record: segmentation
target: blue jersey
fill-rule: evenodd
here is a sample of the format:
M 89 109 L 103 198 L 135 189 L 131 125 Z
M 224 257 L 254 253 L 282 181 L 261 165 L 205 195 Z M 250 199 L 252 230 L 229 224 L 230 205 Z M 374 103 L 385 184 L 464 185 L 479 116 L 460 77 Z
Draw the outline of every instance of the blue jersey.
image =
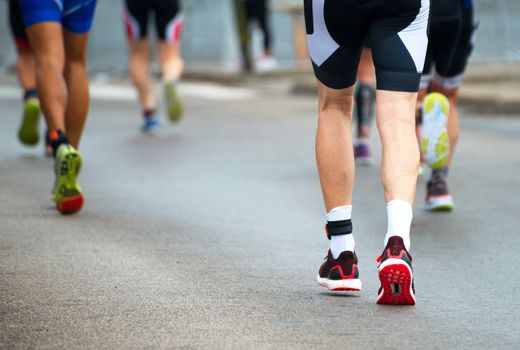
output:
M 94 12 L 97 0 L 19 0 L 21 10 L 24 21 L 25 27 L 29 27 L 34 24 L 46 22 L 57 22 L 62 23 L 64 29 L 77 34 L 88 32 L 90 30 L 93 20 Z

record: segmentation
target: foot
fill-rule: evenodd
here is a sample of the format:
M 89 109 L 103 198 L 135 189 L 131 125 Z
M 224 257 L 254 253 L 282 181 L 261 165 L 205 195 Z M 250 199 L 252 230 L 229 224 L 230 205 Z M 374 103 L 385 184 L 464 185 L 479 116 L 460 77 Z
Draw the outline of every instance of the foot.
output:
M 56 154 L 55 165 L 55 174 L 56 176 L 54 188 L 51 197 L 56 204 L 58 211 L 63 214 L 69 214 L 77 212 L 82 208 L 84 200 L 80 186 L 77 183 L 77 178 L 81 169 L 82 161 L 81 157 L 78 151 L 68 144 L 63 144 L 59 146 Z
M 425 207 L 426 210 L 435 211 L 452 211 L 454 208 L 454 203 L 452 197 L 449 192 L 447 184 L 446 177 L 442 171 L 435 171 L 432 175 L 431 179 L 427 182 L 427 193 Z
M 181 120 L 184 110 L 184 106 L 182 101 L 178 93 L 176 84 L 172 81 L 165 82 L 165 90 L 167 106 L 168 114 L 169 118 L 171 122 L 178 122 Z
M 255 63 L 255 70 L 260 73 L 272 72 L 273 71 L 278 67 L 276 59 L 272 56 L 263 56 L 259 58 L 258 58 Z
M 320 285 L 325 287 L 332 291 L 360 291 L 362 287 L 359 277 L 358 265 L 358 261 L 355 253 L 350 251 L 345 251 L 341 253 L 337 259 L 334 259 L 330 249 L 328 255 L 319 270 L 319 273 L 317 277 L 317 281 Z
M 156 116 L 148 116 L 143 118 L 143 123 L 141 127 L 141 131 L 144 133 L 148 133 L 153 131 L 157 129 L 159 126 L 160 122 L 158 117 Z
M 449 155 L 449 142 L 447 128 L 447 124 L 449 109 L 449 104 L 447 98 L 443 95 L 439 93 L 430 93 L 425 97 L 423 109 L 423 121 L 420 133 L 421 134 L 420 143 L 421 152 L 425 162 L 433 169 L 440 169 L 445 165 Z
M 38 99 L 34 98 L 28 98 L 24 104 L 22 123 L 19 130 L 18 135 L 20 142 L 26 145 L 33 146 L 37 144 L 39 140 L 39 136 L 38 125 L 40 113 L 40 105 Z
M 378 293 L 377 304 L 406 305 L 415 305 L 416 301 L 413 280 L 413 271 L 411 266 L 412 258 L 404 246 L 403 239 L 397 236 L 394 236 L 389 239 L 388 243 L 378 261 L 380 264 L 378 268 L 379 272 L 379 278 L 381 282 L 381 286 Z
M 354 155 L 356 163 L 356 164 L 363 165 L 370 165 L 372 160 L 371 158 L 370 149 L 368 144 L 364 142 L 358 142 L 354 147 Z

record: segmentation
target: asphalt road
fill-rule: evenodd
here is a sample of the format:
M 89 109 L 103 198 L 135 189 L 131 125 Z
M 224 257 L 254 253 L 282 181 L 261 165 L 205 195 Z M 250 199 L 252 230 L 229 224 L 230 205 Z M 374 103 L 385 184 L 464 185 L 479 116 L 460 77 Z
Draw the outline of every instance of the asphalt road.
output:
M 139 109 L 127 87 L 97 87 L 82 147 L 84 169 L 79 180 L 86 193 L 86 205 L 79 215 L 62 217 L 54 210 L 49 198 L 52 181 L 52 161 L 42 157 L 42 149 L 25 149 L 15 139 L 20 106 L 15 86 L 0 86 L 0 348 L 125 349 L 163 348 L 208 349 L 518 349 L 520 342 L 520 282 L 518 249 L 520 241 L 520 118 L 463 114 L 461 142 L 449 180 L 457 208 L 452 214 L 432 214 L 420 211 L 426 180 L 419 179 L 412 240 L 418 304 L 414 307 L 377 306 L 375 302 L 378 283 L 375 258 L 380 254 L 386 226 L 386 214 L 378 167 L 358 168 L 353 219 L 364 290 L 359 294 L 332 294 L 316 284 L 315 276 L 328 247 L 323 231 L 324 213 L 314 159 L 315 103 L 311 97 L 292 97 L 280 89 L 225 88 L 212 85 L 192 83 L 183 85 L 188 108 L 185 121 L 178 126 L 165 125 L 154 137 L 139 134 Z M 381 155 L 374 132 L 376 159 Z

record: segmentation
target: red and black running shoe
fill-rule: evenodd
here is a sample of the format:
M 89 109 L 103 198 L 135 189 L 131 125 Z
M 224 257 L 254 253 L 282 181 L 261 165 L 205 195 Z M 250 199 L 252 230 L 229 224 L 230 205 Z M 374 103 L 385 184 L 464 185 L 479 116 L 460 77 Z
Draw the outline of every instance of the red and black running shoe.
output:
M 317 278 L 318 283 L 332 291 L 360 291 L 362 288 L 360 278 L 359 280 L 358 260 L 355 253 L 350 251 L 345 251 L 341 253 L 337 259 L 334 259 L 330 249 L 325 261 L 321 266 Z
M 410 305 L 415 305 L 416 301 L 413 281 L 412 258 L 406 249 L 402 238 L 397 236 L 393 236 L 389 240 L 381 256 L 376 260 L 381 263 L 378 268 L 379 272 L 379 277 L 381 284 L 378 294 L 377 304 Z

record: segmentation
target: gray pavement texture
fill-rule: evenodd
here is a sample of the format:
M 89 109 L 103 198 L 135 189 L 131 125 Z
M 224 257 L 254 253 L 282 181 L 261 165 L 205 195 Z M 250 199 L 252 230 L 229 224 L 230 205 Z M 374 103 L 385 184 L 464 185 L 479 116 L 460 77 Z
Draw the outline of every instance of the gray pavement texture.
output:
M 363 285 L 363 292 L 331 294 L 315 283 L 316 272 L 325 255 L 328 243 L 323 232 L 324 212 L 314 158 L 316 104 L 313 98 L 290 95 L 287 91 L 227 86 L 218 99 L 201 96 L 201 91 L 220 91 L 218 87 L 194 83 L 185 93 L 188 115 L 179 126 L 166 125 L 154 136 L 139 135 L 139 108 L 135 101 L 94 98 L 82 148 L 84 169 L 79 180 L 86 193 L 86 205 L 79 215 L 63 217 L 55 211 L 49 199 L 52 181 L 51 160 L 42 158 L 42 149 L 25 149 L 15 139 L 20 109 L 19 99 L 0 94 L 1 127 L 0 180 L 0 348 L 5 349 L 337 349 L 518 349 L 520 344 L 520 276 L 518 266 L 520 191 L 520 119 L 462 113 L 461 141 L 449 181 L 457 206 L 452 214 L 433 214 L 420 211 L 426 179 L 419 178 L 412 241 L 418 304 L 412 308 L 375 305 L 378 283 L 375 258 L 380 254 L 387 221 L 378 166 L 357 168 L 353 219 Z M 372 133 L 376 160 L 381 159 L 376 132 Z

